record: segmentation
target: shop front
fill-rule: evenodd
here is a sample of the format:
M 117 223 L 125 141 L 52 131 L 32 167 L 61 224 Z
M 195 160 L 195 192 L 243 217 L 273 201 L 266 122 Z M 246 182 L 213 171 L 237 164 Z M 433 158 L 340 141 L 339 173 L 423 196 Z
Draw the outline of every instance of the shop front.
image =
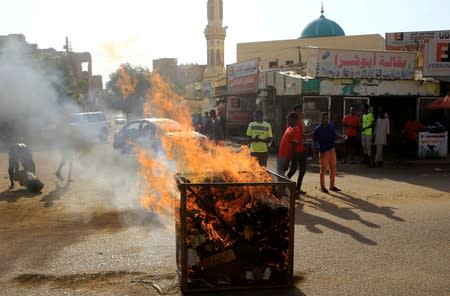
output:
M 227 137 L 237 142 L 246 143 L 247 139 L 246 134 L 246 129 L 250 121 L 253 121 L 253 113 L 258 108 L 257 104 L 257 100 L 259 93 L 258 89 L 259 59 L 253 60 L 227 65 L 227 85 L 226 108 L 226 133 Z

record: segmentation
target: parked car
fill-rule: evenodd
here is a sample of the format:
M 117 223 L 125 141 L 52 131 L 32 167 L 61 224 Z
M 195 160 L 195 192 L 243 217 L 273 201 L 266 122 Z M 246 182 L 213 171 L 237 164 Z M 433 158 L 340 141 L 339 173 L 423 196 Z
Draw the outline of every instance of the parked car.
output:
M 138 144 L 150 149 L 156 149 L 160 147 L 161 143 L 161 137 L 187 137 L 200 139 L 200 141 L 206 139 L 206 136 L 182 126 L 181 124 L 174 120 L 165 118 L 144 118 L 131 121 L 122 127 L 114 136 L 113 148 L 123 153 L 133 153 L 134 151 L 135 144 Z
M 120 113 L 113 115 L 114 120 L 114 124 L 117 125 L 122 125 L 126 123 L 127 122 L 127 118 L 125 114 Z
M 87 138 L 87 140 L 98 140 L 102 142 L 106 142 L 107 141 L 110 129 L 110 123 L 107 119 L 106 115 L 102 112 L 86 112 L 82 113 L 75 113 L 71 115 L 69 120 L 69 124 L 77 133 L 80 136 Z

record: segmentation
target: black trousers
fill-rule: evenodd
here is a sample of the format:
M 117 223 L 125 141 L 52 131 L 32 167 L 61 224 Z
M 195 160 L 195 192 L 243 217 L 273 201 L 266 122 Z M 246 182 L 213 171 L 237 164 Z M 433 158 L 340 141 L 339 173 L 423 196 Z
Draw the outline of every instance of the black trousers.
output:
M 258 161 L 261 166 L 266 167 L 269 155 L 269 153 L 267 152 L 251 152 L 251 156 L 255 157 Z
M 291 161 L 291 163 L 289 171 L 288 170 L 287 176 L 289 179 L 294 175 L 297 170 L 297 168 L 299 168 L 299 172 L 296 184 L 296 189 L 300 191 L 303 179 L 303 178 L 306 172 L 307 166 L 307 153 L 305 152 L 298 152 L 296 153 L 295 153 L 294 157 Z

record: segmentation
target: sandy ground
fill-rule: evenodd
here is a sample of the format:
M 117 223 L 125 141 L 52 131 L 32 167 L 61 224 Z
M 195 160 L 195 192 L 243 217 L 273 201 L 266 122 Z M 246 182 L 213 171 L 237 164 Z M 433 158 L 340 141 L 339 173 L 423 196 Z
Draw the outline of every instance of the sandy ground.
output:
M 0 275 L 1 295 L 179 295 L 175 262 L 175 243 L 173 229 L 165 227 L 156 215 L 147 212 L 140 204 L 135 182 L 136 165 L 115 157 L 109 144 L 100 145 L 92 152 L 95 157 L 79 161 L 74 167 L 73 182 L 57 182 L 54 173 L 60 156 L 54 151 L 35 151 L 38 175 L 45 184 L 42 194 L 32 194 L 22 187 L 8 190 L 7 167 L 7 153 L 0 153 Z M 339 165 L 336 185 L 344 190 L 340 193 L 325 194 L 318 190 L 318 166 L 311 162 L 302 188 L 309 193 L 296 202 L 295 255 L 295 288 L 280 290 L 233 292 L 228 295 L 360 295 L 450 295 L 450 169 L 449 165 L 397 166 L 390 163 L 379 169 L 366 168 L 358 164 Z M 271 157 L 268 168 L 274 168 L 275 162 Z

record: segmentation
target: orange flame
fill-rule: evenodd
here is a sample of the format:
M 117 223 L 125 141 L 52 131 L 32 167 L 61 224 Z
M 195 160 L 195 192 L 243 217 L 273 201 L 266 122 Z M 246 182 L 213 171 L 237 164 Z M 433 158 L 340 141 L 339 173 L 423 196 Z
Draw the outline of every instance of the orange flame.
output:
M 144 191 L 141 200 L 142 205 L 150 211 L 155 211 L 163 215 L 173 214 L 176 198 L 179 194 L 174 174 L 179 173 L 189 174 L 191 182 L 203 182 L 205 177 L 220 174 L 220 178 L 229 182 L 253 182 L 258 181 L 263 182 L 272 181 L 270 177 L 254 158 L 250 157 L 250 150 L 246 146 L 239 149 L 231 149 L 229 145 L 198 137 L 185 136 L 177 137 L 162 137 L 162 151 L 156 154 L 143 148 L 138 149 L 138 159 L 141 165 L 139 173 L 143 178 Z M 172 91 L 170 85 L 157 74 L 149 75 L 151 88 L 147 94 L 147 101 L 144 107 L 144 117 L 161 117 L 173 119 L 182 124 L 187 129 L 187 135 L 192 135 L 191 113 L 183 97 Z
M 130 75 L 127 71 L 124 64 L 121 64 L 118 73 L 117 85 L 119 88 L 123 97 L 127 97 L 131 95 L 135 94 L 135 90 L 138 83 L 138 80 L 131 76 Z

